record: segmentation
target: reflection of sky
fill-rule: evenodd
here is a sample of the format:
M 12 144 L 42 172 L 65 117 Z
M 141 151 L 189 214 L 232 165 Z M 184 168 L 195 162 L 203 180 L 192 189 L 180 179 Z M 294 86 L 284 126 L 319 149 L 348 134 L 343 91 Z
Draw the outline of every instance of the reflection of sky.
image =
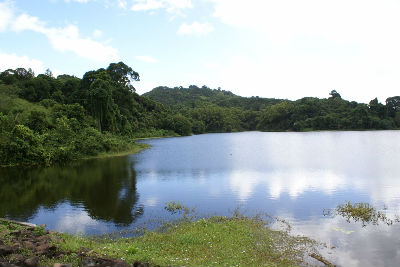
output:
M 49 210 L 44 208 L 39 209 L 32 222 L 39 225 L 42 224 L 46 224 L 47 228 L 50 229 L 62 232 L 79 233 L 83 233 L 83 234 L 92 232 L 103 233 L 107 232 L 107 227 L 101 222 L 94 219 L 90 217 L 86 211 L 82 207 L 76 206 L 72 206 L 69 202 L 64 202 L 59 204 L 53 209 Z
M 155 147 L 138 155 L 134 156 L 137 162 L 136 169 L 139 173 L 138 178 L 144 185 L 148 179 L 169 182 L 180 181 L 175 185 L 182 191 L 180 185 L 186 184 L 185 190 L 190 190 L 190 185 L 195 185 L 199 191 L 204 185 L 210 192 L 210 196 L 234 194 L 234 199 L 242 203 L 249 201 L 257 195 L 262 187 L 267 200 L 279 199 L 282 194 L 288 194 L 292 200 L 311 192 L 318 192 L 328 196 L 339 195 L 346 191 L 352 191 L 355 197 L 366 195 L 370 197 L 370 201 L 377 204 L 397 205 L 400 194 L 400 180 L 397 173 L 398 157 L 400 150 L 400 131 L 376 131 L 374 132 L 323 132 L 301 133 L 248 133 L 203 135 L 184 138 L 175 138 L 149 141 Z
M 400 258 L 400 239 L 397 237 L 400 230 L 400 225 L 395 225 L 389 226 L 382 224 L 377 226 L 371 225 L 367 225 L 364 229 L 360 223 L 348 223 L 341 217 L 329 218 L 314 217 L 308 220 L 297 222 L 294 226 L 293 234 L 299 234 L 307 236 L 326 243 L 330 247 L 334 247 L 329 254 L 324 254 L 325 257 L 339 266 L 355 266 L 359 267 L 386 266 L 399 266 Z M 285 214 L 289 220 L 294 220 L 287 214 Z M 283 217 L 283 214 L 278 215 Z
M 400 210 L 400 178 L 397 172 L 399 162 L 400 144 L 400 131 L 376 131 L 374 132 L 324 132 L 302 133 L 248 133 L 203 135 L 183 138 L 175 138 L 149 141 L 153 148 L 135 156 L 139 192 L 143 198 L 157 198 L 160 205 L 172 200 L 182 202 L 189 206 L 195 206 L 198 212 L 208 214 L 227 214 L 238 206 L 248 211 L 263 211 L 289 220 L 294 226 L 296 231 L 336 246 L 334 262 L 344 266 L 392 266 L 400 257 L 397 251 L 400 240 L 394 237 L 400 226 L 372 226 L 367 229 L 355 224 L 350 224 L 339 218 L 327 218 L 322 216 L 322 211 L 336 206 L 347 201 L 358 202 L 368 202 L 379 208 L 388 207 L 388 214 Z M 348 235 L 337 229 L 345 229 L 353 232 Z M 383 259 L 383 254 L 391 257 Z

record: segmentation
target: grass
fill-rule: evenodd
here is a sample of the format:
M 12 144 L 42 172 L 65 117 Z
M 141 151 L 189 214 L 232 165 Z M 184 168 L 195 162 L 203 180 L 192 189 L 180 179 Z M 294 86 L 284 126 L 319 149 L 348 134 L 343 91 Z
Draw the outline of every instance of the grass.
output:
M 181 222 L 179 225 L 173 226 L 164 232 L 150 232 L 135 240 L 134 245 L 137 250 L 135 256 L 144 261 L 147 260 L 163 266 L 169 265 L 192 266 L 295 266 L 300 263 L 304 254 L 303 248 L 287 246 L 283 240 L 293 245 L 296 238 L 291 237 L 285 233 L 271 230 L 265 226 L 264 222 L 254 219 L 243 217 L 232 218 L 222 217 L 212 217 L 208 219 L 203 219 L 193 222 Z
M 0 220 L 0 240 L 7 244 L 10 244 L 10 233 L 13 231 L 18 231 L 24 229 L 24 227 L 20 225 L 11 223 L 6 221 Z
M 117 157 L 126 156 L 132 154 L 138 153 L 143 150 L 151 147 L 150 145 L 141 143 L 135 143 L 131 145 L 131 146 L 128 150 L 122 151 L 118 151 L 105 153 L 101 153 L 97 155 L 88 157 L 84 157 L 83 159 L 91 159 L 100 158 Z
M 266 221 L 260 219 L 240 216 L 226 217 L 213 216 L 209 218 L 195 221 L 185 220 L 161 228 L 157 231 L 146 231 L 143 236 L 132 238 L 117 238 L 119 239 L 90 237 L 62 234 L 63 242 L 57 244 L 62 251 L 78 251 L 84 248 L 93 256 L 109 257 L 132 263 L 136 260 L 162 266 L 304 266 L 305 259 L 311 250 L 315 251 L 316 243 L 308 238 L 291 236 L 288 232 L 273 230 L 266 225 Z M 80 259 L 68 259 L 74 262 Z
M 111 258 L 125 261 L 131 264 L 137 260 L 159 266 L 293 266 L 307 266 L 311 255 L 316 255 L 319 244 L 308 238 L 300 236 L 291 236 L 287 230 L 274 230 L 269 227 L 270 222 L 258 217 L 246 217 L 236 213 L 230 217 L 215 216 L 194 220 L 185 216 L 179 221 L 167 224 L 155 231 L 145 231 L 141 236 L 126 238 L 113 238 L 109 236 L 96 236 L 88 237 L 81 235 L 74 235 L 59 233 L 50 233 L 52 239 L 63 256 L 57 259 L 45 258 L 40 258 L 40 264 L 50 266 L 56 263 L 67 263 L 77 267 L 83 260 L 81 252 L 85 252 L 85 256 Z M 24 227 L 3 223 L 0 226 L 0 240 L 5 240 L 14 227 Z M 166 208 L 185 212 L 185 208 L 178 203 L 170 203 Z M 34 231 L 42 235 L 43 228 Z

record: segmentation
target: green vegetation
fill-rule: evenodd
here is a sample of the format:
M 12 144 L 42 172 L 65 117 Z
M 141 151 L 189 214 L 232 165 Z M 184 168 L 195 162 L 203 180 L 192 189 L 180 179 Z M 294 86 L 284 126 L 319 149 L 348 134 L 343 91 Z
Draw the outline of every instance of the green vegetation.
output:
M 87 72 L 82 79 L 67 75 L 61 75 L 54 79 L 50 72 L 35 77 L 32 71 L 23 69 L 9 70 L 0 73 L 0 166 L 25 165 L 49 165 L 55 163 L 63 163 L 76 159 L 103 156 L 107 154 L 120 154 L 124 152 L 137 151 L 144 147 L 135 143 L 134 139 L 140 137 L 186 135 L 191 133 L 191 126 L 187 119 L 179 114 L 169 114 L 164 106 L 137 94 L 130 81 L 139 81 L 139 74 L 121 62 L 110 64 L 107 69 L 102 69 Z
M 363 227 L 369 224 L 378 225 L 380 222 L 391 226 L 394 222 L 399 222 L 400 220 L 399 216 L 397 214 L 394 219 L 388 217 L 385 212 L 377 210 L 377 209 L 368 203 L 356 203 L 352 204 L 351 202 L 346 202 L 348 203 L 338 205 L 334 210 L 334 215 L 338 215 L 343 217 L 349 222 L 353 221 L 357 222 L 361 222 Z
M 56 262 L 71 263 L 76 266 L 86 258 L 108 258 L 124 261 L 131 264 L 137 260 L 155 265 L 167 266 L 307 266 L 311 257 L 324 259 L 317 254 L 318 243 L 305 237 L 292 236 L 286 231 L 273 230 L 267 226 L 268 222 L 258 218 L 250 218 L 237 215 L 230 217 L 212 217 L 195 221 L 185 219 L 176 223 L 165 226 L 156 231 L 146 231 L 142 236 L 131 238 L 126 238 L 88 237 L 55 233 L 51 233 L 49 239 L 57 248 L 57 252 L 40 257 L 40 263 L 50 265 Z M 19 230 L 24 227 L 2 222 L 0 226 L 0 238 L 7 246 L 16 240 L 11 241 L 10 237 L 17 226 Z M 33 230 L 41 235 L 46 234 L 40 230 Z M 27 257 L 31 256 L 33 252 L 26 250 Z M 50 255 L 59 255 L 55 257 Z
M 307 97 L 294 101 L 253 97 L 248 98 L 237 96 L 228 91 L 220 90 L 213 90 L 206 87 L 189 86 L 189 88 L 175 87 L 176 88 L 159 87 L 143 95 L 162 103 L 174 110 L 183 114 L 192 121 L 192 133 L 215 132 L 225 132 L 251 130 L 270 131 L 300 131 L 323 130 L 352 130 L 383 129 L 398 129 L 400 125 L 400 96 L 391 97 L 386 100 L 386 105 L 380 104 L 376 98 L 372 100 L 367 104 L 352 102 L 342 99 L 339 93 L 333 89 L 330 93 L 330 97 L 326 99 Z
M 254 97 L 248 98 L 237 96 L 230 92 L 219 89 L 213 90 L 204 86 L 200 88 L 195 86 L 171 88 L 158 87 L 140 97 L 131 83 L 139 80 L 139 74 L 123 63 L 111 63 L 106 69 L 103 68 L 85 73 L 82 79 L 64 74 L 54 78 L 50 71 L 36 76 L 32 71 L 21 68 L 13 70 L 9 69 L 0 73 L 0 166 L 21 165 L 50 164 L 112 153 L 119 153 L 134 150 L 138 147 L 133 140 L 137 138 L 186 135 L 213 132 L 226 132 L 255 130 L 268 131 L 350 130 L 381 129 L 396 129 L 400 127 L 400 96 L 391 97 L 386 100 L 386 105 L 380 104 L 376 98 L 365 104 L 344 100 L 334 89 L 326 100 L 308 97 L 294 101 Z

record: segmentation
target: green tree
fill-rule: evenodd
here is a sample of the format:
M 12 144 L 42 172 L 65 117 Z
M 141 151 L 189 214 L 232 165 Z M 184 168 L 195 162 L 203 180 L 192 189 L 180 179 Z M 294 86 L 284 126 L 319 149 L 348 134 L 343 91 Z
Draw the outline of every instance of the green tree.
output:
M 30 164 L 34 163 L 43 162 L 43 149 L 41 143 L 40 136 L 27 127 L 23 125 L 17 125 L 12 129 L 10 137 L 7 143 L 5 143 L 2 149 L 3 151 L 3 156 L 0 160 L 2 165 L 12 164 L 17 162 L 21 164 Z
M 291 127 L 290 117 L 293 111 L 294 105 L 291 103 L 285 101 L 278 104 L 273 105 L 263 110 L 258 126 L 258 129 L 263 130 L 283 130 L 290 129 Z
M 339 98 L 341 98 L 341 96 L 336 90 L 332 90 L 329 94 L 330 95 L 330 99 Z
M 120 86 L 129 88 L 130 91 L 134 93 L 135 89 L 131 84 L 131 80 L 133 81 L 137 81 L 141 80 L 139 74 L 130 67 L 123 63 L 124 62 L 120 62 L 118 63 L 111 63 L 107 69 L 107 72 L 110 76 L 112 81 L 118 85 Z
M 386 107 L 389 113 L 392 117 L 395 117 L 397 112 L 400 112 L 400 96 L 393 96 L 395 97 L 390 97 L 386 99 Z
M 90 86 L 89 95 L 88 94 L 89 112 L 98 122 L 99 131 L 108 131 L 115 132 L 115 109 L 112 97 L 112 92 L 111 85 L 108 81 L 100 79 L 96 79 Z

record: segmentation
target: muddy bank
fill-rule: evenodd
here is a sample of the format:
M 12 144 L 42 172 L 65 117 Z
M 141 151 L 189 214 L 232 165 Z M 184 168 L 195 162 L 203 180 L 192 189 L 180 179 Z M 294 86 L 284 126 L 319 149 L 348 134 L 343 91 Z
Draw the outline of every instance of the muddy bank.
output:
M 54 266 L 53 267 L 71 267 L 74 265 L 65 260 L 69 258 L 79 258 L 78 266 L 119 266 L 126 267 L 130 266 L 139 267 L 150 267 L 151 265 L 137 261 L 130 265 L 125 261 L 93 255 L 93 252 L 86 248 L 82 248 L 78 251 L 69 251 L 61 250 L 58 245 L 64 241 L 61 235 L 57 232 L 44 230 L 44 226 L 37 226 L 32 224 L 13 221 L 4 219 L 0 219 L 1 230 L 0 235 L 0 267 L 12 266 L 25 267 Z M 42 262 L 55 262 L 50 264 Z

